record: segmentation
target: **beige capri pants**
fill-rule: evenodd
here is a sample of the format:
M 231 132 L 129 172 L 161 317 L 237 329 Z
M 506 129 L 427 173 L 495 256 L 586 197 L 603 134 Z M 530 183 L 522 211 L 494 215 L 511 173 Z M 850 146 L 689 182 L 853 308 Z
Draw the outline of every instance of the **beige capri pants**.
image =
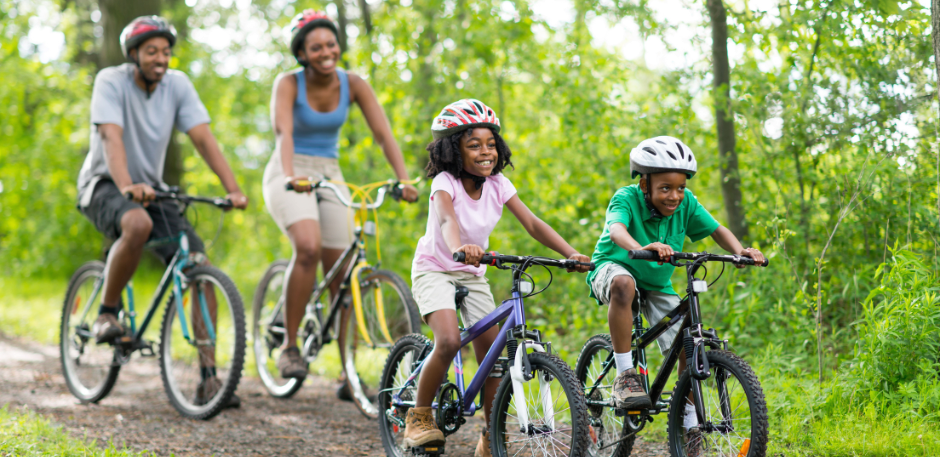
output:
M 268 211 L 280 229 L 286 234 L 289 227 L 298 221 L 305 220 L 319 221 L 321 233 L 321 247 L 329 249 L 344 249 L 352 243 L 353 210 L 349 209 L 339 200 L 331 189 L 320 189 L 310 193 L 299 193 L 285 189 L 285 180 L 280 153 L 275 151 L 265 169 L 263 177 L 263 197 Z M 337 159 L 294 154 L 293 163 L 295 177 L 311 176 L 314 181 L 326 177 L 333 181 L 344 181 Z M 344 185 L 336 185 L 346 199 L 350 199 L 348 188 Z

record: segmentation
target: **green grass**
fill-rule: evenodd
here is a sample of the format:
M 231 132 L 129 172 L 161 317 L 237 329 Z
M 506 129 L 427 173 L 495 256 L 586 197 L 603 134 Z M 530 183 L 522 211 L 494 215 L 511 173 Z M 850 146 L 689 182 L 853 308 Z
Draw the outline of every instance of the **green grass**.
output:
M 93 440 L 87 439 L 79 439 L 71 436 L 60 427 L 53 424 L 47 419 L 29 410 L 14 410 L 4 405 L 0 410 L 0 456 L 46 456 L 50 455 L 63 456 L 93 456 L 116 457 L 150 455 L 148 452 L 138 453 L 124 449 L 119 449 L 109 442 L 108 447 L 103 449 L 98 448 Z

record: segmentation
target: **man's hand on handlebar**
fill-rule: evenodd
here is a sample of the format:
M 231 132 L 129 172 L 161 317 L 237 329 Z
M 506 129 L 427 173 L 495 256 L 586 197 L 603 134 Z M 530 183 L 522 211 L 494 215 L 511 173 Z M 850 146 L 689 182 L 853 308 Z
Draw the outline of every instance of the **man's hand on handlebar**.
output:
M 142 204 L 145 207 L 149 206 L 149 202 L 153 201 L 156 195 L 154 189 L 149 185 L 145 183 L 137 183 L 121 188 L 120 192 L 129 199 Z
M 410 203 L 414 203 L 418 201 L 419 195 L 417 189 L 413 185 L 407 184 L 401 184 L 401 191 L 402 199 Z
M 467 244 L 459 247 L 455 252 L 464 252 L 466 256 L 463 263 L 474 266 L 479 268 L 481 259 L 485 252 L 482 248 L 476 245 L 471 244 Z
M 758 249 L 754 248 L 746 248 L 737 254 L 744 256 L 754 259 L 756 265 L 763 265 L 766 261 L 765 257 Z M 740 269 L 747 267 L 739 264 L 735 266 Z
M 226 199 L 229 200 L 234 208 L 243 210 L 247 207 L 249 202 L 247 197 L 240 191 L 232 192 L 226 195 Z M 230 209 L 229 207 L 226 211 Z
M 568 256 L 568 259 L 576 261 L 587 265 L 579 265 L 574 269 L 567 269 L 567 272 L 571 272 L 575 271 L 583 273 L 591 270 L 591 259 L 587 256 L 583 255 L 579 253 L 575 253 Z
M 641 250 L 653 251 L 658 253 L 661 260 L 663 261 L 656 262 L 660 265 L 669 260 L 670 256 L 674 255 L 674 251 L 671 246 L 661 243 L 655 242 L 645 246 Z

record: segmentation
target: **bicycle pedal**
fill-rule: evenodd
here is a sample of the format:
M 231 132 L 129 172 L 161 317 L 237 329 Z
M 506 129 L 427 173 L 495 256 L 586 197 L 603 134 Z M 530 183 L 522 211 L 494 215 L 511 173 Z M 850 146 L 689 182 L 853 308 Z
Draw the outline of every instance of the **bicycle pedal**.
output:
M 643 409 L 644 410 L 628 409 L 618 408 L 614 410 L 617 417 L 632 416 L 644 414 L 648 414 L 650 411 Z
M 445 449 L 444 444 L 439 446 L 416 446 L 411 448 L 412 455 L 417 456 L 438 456 L 444 453 Z
M 143 342 L 139 350 L 141 357 L 155 357 L 156 354 L 153 348 L 153 342 Z

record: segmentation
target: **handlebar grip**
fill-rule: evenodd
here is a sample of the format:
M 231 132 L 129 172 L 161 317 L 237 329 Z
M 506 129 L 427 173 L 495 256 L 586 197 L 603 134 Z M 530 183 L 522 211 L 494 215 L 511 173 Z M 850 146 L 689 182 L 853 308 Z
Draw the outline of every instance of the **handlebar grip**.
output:
M 285 189 L 289 191 L 291 191 L 295 190 L 292 182 L 287 182 L 285 185 Z M 300 185 L 311 185 L 311 182 L 306 180 L 301 180 L 297 182 Z
M 631 250 L 627 252 L 630 259 L 647 260 L 660 260 L 659 254 L 655 251 L 641 250 Z
M 391 185 L 390 196 L 396 201 L 401 201 L 403 197 L 403 189 L 399 181 Z
M 461 263 L 465 261 L 466 256 L 465 252 L 454 252 L 453 255 L 453 260 L 456 262 L 461 262 Z
M 466 252 L 453 252 L 453 260 L 456 262 L 464 263 L 466 259 Z M 499 255 L 484 254 L 481 260 L 481 264 L 490 264 L 494 261 L 492 260 Z

